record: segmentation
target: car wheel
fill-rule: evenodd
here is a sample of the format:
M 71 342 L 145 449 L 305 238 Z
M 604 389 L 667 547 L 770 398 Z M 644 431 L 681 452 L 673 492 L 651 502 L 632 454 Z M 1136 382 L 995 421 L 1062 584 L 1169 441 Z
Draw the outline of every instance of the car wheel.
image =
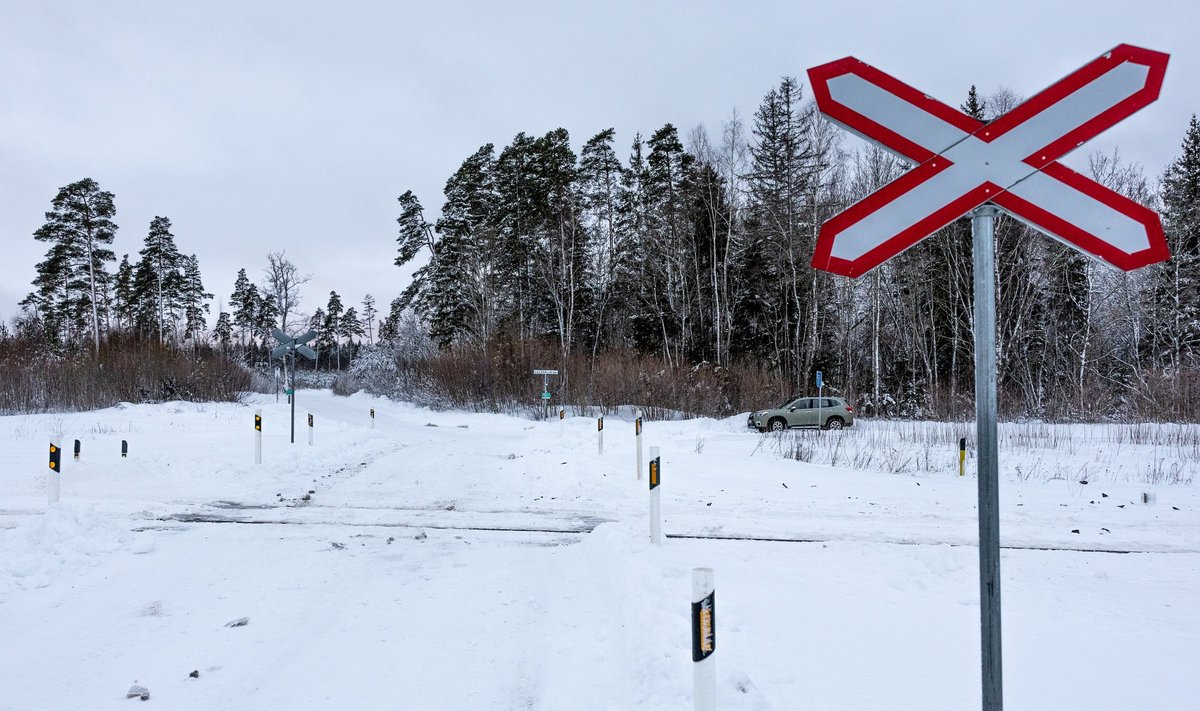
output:
M 786 422 L 781 418 L 774 418 L 769 423 L 769 430 L 773 432 L 783 432 L 786 428 Z
M 839 430 L 843 429 L 844 425 L 844 420 L 839 417 L 832 417 L 827 421 L 826 428 L 830 430 Z

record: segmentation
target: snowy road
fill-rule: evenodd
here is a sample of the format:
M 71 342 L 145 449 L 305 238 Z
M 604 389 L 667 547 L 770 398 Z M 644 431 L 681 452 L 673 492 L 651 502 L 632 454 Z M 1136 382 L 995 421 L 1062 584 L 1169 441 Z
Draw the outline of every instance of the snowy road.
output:
M 646 443 L 663 447 L 666 546 L 649 547 L 645 482 L 635 478 L 632 424 L 608 419 L 606 453 L 597 455 L 595 420 L 539 423 L 498 415 L 434 412 L 360 396 L 300 391 L 297 425 L 310 410 L 318 423 L 312 448 L 303 426 L 289 445 L 285 405 L 263 397 L 250 406 L 167 404 L 74 414 L 0 418 L 0 594 L 0 627 L 8 640 L 0 654 L 4 708 L 118 708 L 134 679 L 166 708 L 675 709 L 690 708 L 689 568 L 714 567 L 720 594 L 718 678 L 722 709 L 965 709 L 978 704 L 978 630 L 974 482 L 970 477 L 892 475 L 809 465 L 773 457 L 736 420 L 646 423 Z M 1139 503 L 1143 485 L 1031 481 L 1009 476 L 1002 484 L 1006 701 L 1012 709 L 1182 709 L 1200 697 L 1200 614 L 1192 601 L 1200 579 L 1200 523 L 1194 486 L 1157 487 L 1153 506 Z M 61 506 L 45 516 L 44 443 L 56 432 L 83 440 L 83 457 L 64 465 Z M 253 465 L 253 407 L 264 408 L 264 466 Z M 130 441 L 131 459 L 116 456 L 121 438 Z M 717 538 L 801 539 L 806 544 Z M 244 615 L 250 624 L 229 629 L 224 623 Z

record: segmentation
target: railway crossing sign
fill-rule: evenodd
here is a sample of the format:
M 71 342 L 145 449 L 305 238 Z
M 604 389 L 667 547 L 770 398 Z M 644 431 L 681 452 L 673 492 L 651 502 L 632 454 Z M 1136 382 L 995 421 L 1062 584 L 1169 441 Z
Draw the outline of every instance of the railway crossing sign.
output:
M 986 202 L 1049 235 L 1120 268 L 1130 270 L 1170 258 L 1158 214 L 1055 161 L 1158 98 L 1168 59 L 1167 54 L 1123 44 L 1108 52 L 987 124 L 936 100 L 851 56 L 808 70 L 818 109 L 830 120 L 914 164 L 914 168 L 826 222 L 820 232 L 813 260 L 815 268 L 857 278 Z
M 1002 710 L 1001 615 L 999 538 L 994 219 L 1000 210 L 1044 233 L 1121 269 L 1132 270 L 1170 258 L 1157 213 L 1057 163 L 1058 159 L 1159 97 L 1169 55 L 1128 45 L 1119 45 L 1015 108 L 987 123 L 939 102 L 851 56 L 808 70 L 818 109 L 831 120 L 916 166 L 824 223 L 817 240 L 812 266 L 848 277 L 860 277 L 964 214 L 972 215 L 979 548 L 982 708 L 986 711 Z
M 291 375 L 288 379 L 287 393 L 290 399 L 291 409 L 291 429 L 290 440 L 294 445 L 295 395 L 294 383 L 295 377 L 295 358 L 297 353 L 311 360 L 316 360 L 318 354 L 305 344 L 316 338 L 316 332 L 311 330 L 302 335 L 292 337 L 278 329 L 272 329 L 272 335 L 281 345 L 271 351 L 271 358 L 282 358 L 286 367 L 290 357 L 291 365 Z

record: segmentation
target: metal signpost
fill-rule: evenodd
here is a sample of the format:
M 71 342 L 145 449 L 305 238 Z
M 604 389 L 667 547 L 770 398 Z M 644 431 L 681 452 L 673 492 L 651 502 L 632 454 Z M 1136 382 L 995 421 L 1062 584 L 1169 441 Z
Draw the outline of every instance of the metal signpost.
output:
M 1168 59 L 1166 54 L 1122 44 L 987 124 L 944 104 L 851 56 L 808 70 L 818 109 L 830 120 L 893 153 L 915 167 L 826 222 L 820 230 L 812 266 L 851 278 L 863 275 L 959 217 L 971 214 L 974 255 L 975 343 L 982 674 L 982 706 L 985 711 L 1002 710 L 996 389 L 994 222 L 1000 211 L 1110 264 L 1129 271 L 1170 258 L 1157 213 L 1061 165 L 1056 160 L 1158 98 Z
M 817 369 L 816 374 L 816 385 L 818 389 L 817 416 L 817 424 L 818 432 L 819 434 L 823 427 L 822 411 L 823 397 L 823 372 Z
M 295 357 L 297 353 L 311 360 L 316 360 L 317 354 L 310 348 L 304 345 L 315 338 L 317 334 L 311 330 L 302 336 L 294 337 L 289 336 L 278 329 L 273 329 L 272 335 L 281 345 L 271 352 L 271 358 L 283 358 L 286 367 L 290 359 L 290 375 L 287 379 L 289 400 L 291 407 L 291 429 L 290 440 L 294 445 L 295 395 Z
M 543 416 L 548 417 L 549 415 L 550 401 L 552 396 L 548 384 L 548 377 L 552 375 L 558 375 L 560 371 L 553 369 L 535 369 L 533 372 L 534 375 L 541 375 L 543 380 L 541 396 L 545 412 Z

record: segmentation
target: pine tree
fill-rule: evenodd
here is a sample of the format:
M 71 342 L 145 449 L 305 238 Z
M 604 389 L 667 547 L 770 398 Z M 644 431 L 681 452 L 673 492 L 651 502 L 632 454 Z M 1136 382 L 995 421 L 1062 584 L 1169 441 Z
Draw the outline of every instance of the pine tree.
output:
M 311 344 L 318 356 L 313 368 L 319 367 L 321 355 L 325 354 L 326 366 L 328 368 L 329 354 L 334 347 L 334 335 L 331 331 L 329 320 L 324 309 L 318 308 L 310 317 L 308 323 L 308 329 L 316 335 Z
M 323 329 L 332 339 L 336 357 L 336 368 L 340 372 L 340 349 L 343 326 L 342 322 L 344 310 L 340 297 L 335 291 L 331 291 L 325 311 L 325 318 L 323 324 Z
M 342 315 L 340 322 L 340 328 L 339 337 L 346 339 L 348 350 L 348 362 L 352 360 L 357 347 L 354 341 L 354 337 L 362 338 L 365 334 L 365 330 L 356 310 L 354 307 L 349 307 Z
M 362 324 L 365 328 L 369 344 L 374 346 L 374 321 L 378 312 L 375 306 L 376 302 L 374 297 L 369 293 L 364 296 L 362 303 L 363 313 Z
M 101 335 L 101 311 L 107 262 L 115 260 L 115 254 L 106 246 L 111 244 L 116 234 L 114 197 L 111 192 L 101 191 L 96 181 L 88 178 L 61 188 L 52 202 L 52 210 L 45 213 L 46 223 L 34 233 L 35 240 L 53 243 L 46 260 L 38 265 L 37 290 L 25 298 L 29 305 L 57 323 L 55 329 L 67 333 L 71 327 L 90 322 L 94 353 L 98 355 Z
M 244 268 L 238 270 L 235 281 L 234 290 L 230 297 L 230 304 L 232 308 L 232 323 L 239 329 L 241 345 L 246 346 L 247 335 L 253 332 L 257 315 L 259 297 L 257 287 L 250 282 Z

